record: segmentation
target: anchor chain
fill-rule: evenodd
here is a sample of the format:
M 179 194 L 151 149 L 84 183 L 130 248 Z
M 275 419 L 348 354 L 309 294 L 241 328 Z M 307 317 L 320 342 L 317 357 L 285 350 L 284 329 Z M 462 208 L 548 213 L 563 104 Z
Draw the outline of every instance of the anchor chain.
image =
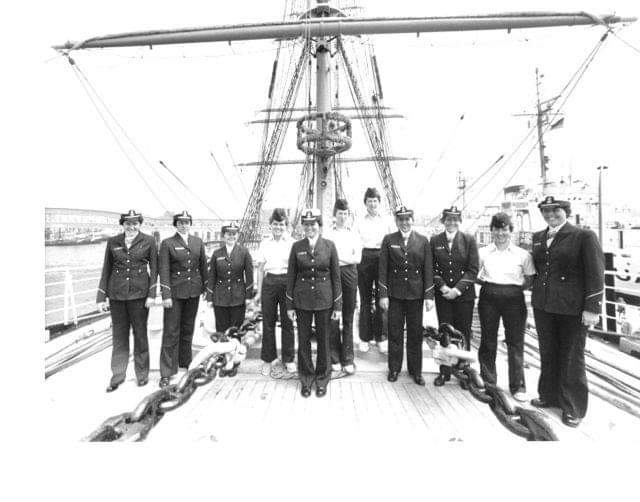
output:
M 210 335 L 212 343 L 201 350 L 192 363 L 189 370 L 182 376 L 178 382 L 153 392 L 142 399 L 131 412 L 125 412 L 108 418 L 82 441 L 88 442 L 130 442 L 143 441 L 151 430 L 167 412 L 177 409 L 189 400 L 197 388 L 212 382 L 220 372 L 229 366 L 236 368 L 245 357 L 247 346 L 253 345 L 258 338 L 255 332 L 256 324 L 261 318 L 261 313 L 257 312 L 253 318 L 244 322 L 240 328 L 232 327 L 222 333 L 215 332 Z
M 530 441 L 558 441 L 557 436 L 548 422 L 544 414 L 536 410 L 528 409 L 518 405 L 516 401 L 503 389 L 495 384 L 485 383 L 476 370 L 470 366 L 469 358 L 464 358 L 466 351 L 460 351 L 464 339 L 462 334 L 450 325 L 443 322 L 437 330 L 432 327 L 425 327 L 423 334 L 430 346 L 435 341 L 439 342 L 439 347 L 432 347 L 444 363 L 449 363 L 451 372 L 457 379 L 461 388 L 469 391 L 478 401 L 488 404 L 500 423 L 513 433 Z

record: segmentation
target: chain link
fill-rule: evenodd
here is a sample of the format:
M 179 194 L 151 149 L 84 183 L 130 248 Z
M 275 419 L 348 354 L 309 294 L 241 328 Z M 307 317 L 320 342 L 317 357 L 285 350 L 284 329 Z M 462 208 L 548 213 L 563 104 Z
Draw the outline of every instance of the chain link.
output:
M 211 344 L 203 348 L 193 361 L 190 368 L 177 383 L 153 392 L 142 399 L 132 411 L 119 414 L 108 418 L 96 429 L 82 440 L 87 442 L 140 441 L 144 440 L 150 431 L 167 412 L 178 408 L 188 401 L 198 387 L 208 384 L 215 379 L 218 373 L 224 371 L 225 366 L 232 364 L 235 370 L 246 355 L 247 346 L 253 345 L 260 337 L 255 332 L 256 325 L 261 319 L 261 312 L 256 312 L 252 318 L 245 321 L 240 328 L 233 327 L 222 333 L 210 334 Z M 220 350 L 225 348 L 227 352 Z
M 499 421 L 511 432 L 530 441 L 558 441 L 557 436 L 543 413 L 520 406 L 515 401 L 505 390 L 494 384 L 485 383 L 476 370 L 471 367 L 467 360 L 448 357 L 451 372 L 458 380 L 461 388 L 467 390 L 479 401 L 489 405 L 492 411 Z M 449 350 L 445 355 L 458 354 L 464 339 L 461 333 L 450 325 L 443 322 L 438 329 L 427 327 L 423 330 L 424 337 L 432 345 L 434 341 L 437 341 L 443 352 L 453 345 L 455 350 Z

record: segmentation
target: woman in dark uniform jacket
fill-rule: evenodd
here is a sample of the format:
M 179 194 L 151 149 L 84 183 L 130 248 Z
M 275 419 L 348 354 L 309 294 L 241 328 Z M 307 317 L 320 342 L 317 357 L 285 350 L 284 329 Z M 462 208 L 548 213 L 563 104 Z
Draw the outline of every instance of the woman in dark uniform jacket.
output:
M 232 326 L 240 327 L 244 320 L 246 307 L 245 300 L 252 298 L 255 294 L 252 257 L 247 249 L 237 243 L 239 227 L 234 223 L 222 227 L 221 234 L 226 244 L 214 251 L 209 264 L 209 275 L 207 283 L 207 302 L 209 306 L 214 308 L 216 331 L 222 333 Z
M 532 253 L 537 274 L 533 283 L 531 303 L 533 308 L 540 352 L 541 369 L 538 386 L 539 398 L 533 399 L 532 405 L 543 408 L 556 406 L 562 409 L 562 421 L 566 426 L 577 427 L 586 413 L 588 401 L 588 391 L 584 355 L 587 327 L 598 322 L 602 306 L 604 282 L 604 258 L 601 246 L 593 231 L 576 227 L 567 222 L 567 217 L 571 214 L 570 203 L 548 196 L 538 205 L 549 228 L 533 234 Z
M 205 289 L 208 275 L 206 254 L 203 241 L 198 237 L 190 235 L 189 230 L 192 224 L 192 216 L 184 211 L 173 216 L 173 225 L 178 229 L 174 235 L 162 241 L 159 253 L 159 266 L 160 284 L 164 307 L 162 344 L 160 354 L 160 388 L 169 385 L 171 376 L 177 373 L 178 367 L 187 369 L 192 359 L 192 342 L 195 320 L 201 295 Z
M 474 284 L 477 276 L 479 264 L 477 244 L 473 236 L 459 231 L 459 226 L 461 222 L 461 212 L 454 206 L 448 209 L 443 210 L 441 221 L 445 227 L 445 232 L 435 235 L 430 240 L 433 258 L 436 307 L 439 322 L 451 324 L 464 335 L 466 350 L 470 349 L 471 328 L 474 304 L 474 300 L 476 296 Z
M 304 398 L 310 396 L 312 383 L 316 381 L 316 396 L 323 397 L 331 375 L 329 338 L 331 319 L 339 320 L 341 316 L 342 302 L 341 280 L 337 250 L 333 242 L 318 235 L 323 218 L 309 209 L 300 219 L 304 227 L 305 238 L 294 243 L 289 256 L 287 284 L 287 314 L 294 323 L 297 317 L 299 342 L 298 353 L 298 373 L 302 384 L 301 393 Z M 312 360 L 311 345 L 311 326 L 315 318 L 317 345 L 317 355 L 315 368 Z
M 144 216 L 130 209 L 129 213 L 122 214 L 119 221 L 125 231 L 109 239 L 106 246 L 104 263 L 96 300 L 101 311 L 110 307 L 112 322 L 112 352 L 111 363 L 112 377 L 106 392 L 113 392 L 125 379 L 129 356 L 129 331 L 133 327 L 134 341 L 134 364 L 137 381 L 140 387 L 148 383 L 149 363 L 149 354 L 147 334 L 148 309 L 153 303 L 156 294 L 157 264 L 157 248 L 154 238 L 139 231 Z

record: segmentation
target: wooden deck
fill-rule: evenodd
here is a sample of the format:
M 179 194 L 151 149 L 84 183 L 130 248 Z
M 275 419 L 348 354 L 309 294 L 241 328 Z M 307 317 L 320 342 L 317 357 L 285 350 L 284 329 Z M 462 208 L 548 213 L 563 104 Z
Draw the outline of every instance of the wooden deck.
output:
M 146 441 L 152 443 L 205 441 L 226 444 L 247 443 L 267 446 L 282 444 L 287 438 L 307 436 L 312 430 L 317 444 L 335 445 L 374 438 L 378 441 L 407 441 L 422 440 L 444 442 L 453 441 L 507 443 L 525 441 L 508 431 L 499 423 L 488 406 L 476 400 L 453 380 L 442 387 L 435 387 L 432 382 L 436 375 L 436 368 L 428 350 L 424 351 L 423 373 L 427 383 L 426 387 L 417 386 L 404 371 L 396 383 L 386 382 L 386 356 L 373 349 L 366 353 L 356 352 L 357 374 L 332 380 L 325 398 L 301 398 L 298 378 L 276 379 L 262 375 L 258 348 L 251 348 L 236 378 L 218 378 L 208 385 L 199 388 L 184 406 L 167 414 L 150 433 Z M 126 382 L 115 392 L 108 394 L 103 391 L 108 383 L 110 348 L 46 379 L 44 387 L 47 423 L 52 441 L 77 441 L 92 431 L 107 417 L 133 409 L 140 399 L 158 388 L 158 359 L 161 334 L 153 329 L 150 333 L 151 369 L 149 385 L 141 388 L 136 385 L 131 361 Z M 574 442 L 623 441 L 638 437 L 640 420 L 591 394 L 588 415 L 578 429 L 567 428 L 561 423 L 558 410 L 544 410 L 561 440 Z M 530 366 L 525 372 L 529 397 L 535 397 L 538 371 Z M 507 388 L 506 356 L 499 352 L 498 363 L 499 385 Z M 193 344 L 204 344 L 208 341 L 198 332 Z

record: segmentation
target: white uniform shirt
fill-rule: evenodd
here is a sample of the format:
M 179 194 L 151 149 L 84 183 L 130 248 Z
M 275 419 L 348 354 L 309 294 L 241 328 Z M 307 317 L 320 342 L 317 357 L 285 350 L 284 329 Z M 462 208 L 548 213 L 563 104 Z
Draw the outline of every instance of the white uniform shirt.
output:
M 287 234 L 283 234 L 279 240 L 276 240 L 271 236 L 261 242 L 254 261 L 259 264 L 264 263 L 264 272 L 274 274 L 287 274 L 288 261 L 293 241 Z
M 499 250 L 494 243 L 479 249 L 479 267 L 478 280 L 491 283 L 505 285 L 513 285 L 522 286 L 524 283 L 525 276 L 535 275 L 536 272 L 531 254 L 518 246 L 511 244 L 504 250 Z
M 359 263 L 361 259 L 361 250 L 362 248 L 360 238 L 357 233 L 349 229 L 345 228 L 340 229 L 336 228 L 331 228 L 323 236 L 334 242 L 337 250 L 340 266 L 350 265 Z
M 396 229 L 391 218 L 379 214 L 376 216 L 372 216 L 367 212 L 364 216 L 359 219 L 357 225 L 357 231 L 360 237 L 362 246 L 364 248 L 371 248 L 378 249 L 381 247 L 382 241 L 385 235 L 395 232 Z

